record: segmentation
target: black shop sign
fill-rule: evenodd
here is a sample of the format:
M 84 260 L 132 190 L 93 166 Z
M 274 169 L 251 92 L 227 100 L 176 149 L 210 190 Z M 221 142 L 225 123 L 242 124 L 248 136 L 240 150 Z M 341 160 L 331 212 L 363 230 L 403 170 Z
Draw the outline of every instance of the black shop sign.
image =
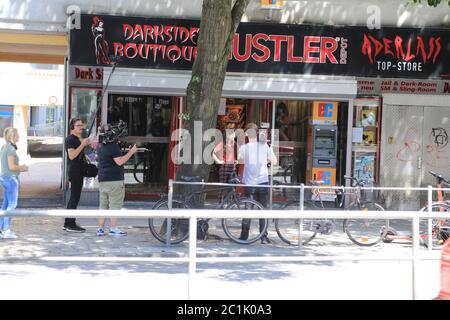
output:
M 444 29 L 385 28 L 378 30 L 370 30 L 364 27 L 343 27 L 257 23 L 241 23 L 234 37 L 228 68 L 229 72 L 288 74 L 336 75 L 364 77 L 425 78 L 450 79 L 450 45 L 448 41 L 450 32 Z M 81 15 L 81 29 L 72 29 L 70 36 L 70 61 L 71 65 L 107 66 L 117 62 L 119 67 L 190 70 L 197 54 L 197 42 L 199 31 L 199 21 L 183 20 L 93 15 Z

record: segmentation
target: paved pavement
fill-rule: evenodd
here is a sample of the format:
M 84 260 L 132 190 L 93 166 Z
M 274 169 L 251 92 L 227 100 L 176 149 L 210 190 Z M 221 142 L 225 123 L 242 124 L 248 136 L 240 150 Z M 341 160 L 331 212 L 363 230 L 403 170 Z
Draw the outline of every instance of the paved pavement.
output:
M 13 229 L 20 237 L 16 240 L 0 240 L 0 299 L 187 299 L 187 263 L 178 263 L 81 261 L 61 262 L 57 260 L 63 257 L 112 258 L 187 257 L 189 244 L 185 243 L 168 248 L 150 236 L 145 219 L 121 219 L 119 224 L 129 233 L 127 237 L 96 237 L 95 232 L 97 223 L 96 219 L 80 219 L 79 223 L 88 229 L 84 234 L 69 234 L 61 229 L 63 218 L 26 217 L 13 219 Z M 412 268 L 410 262 L 396 260 L 371 262 L 351 261 L 320 261 L 288 263 L 275 262 L 267 263 L 199 263 L 193 283 L 194 287 L 192 298 L 197 299 L 405 299 L 411 299 Z M 277 237 L 272 227 L 269 234 L 274 243 L 266 246 L 259 243 L 247 246 L 235 244 L 224 239 L 219 222 L 211 225 L 210 232 L 219 236 L 198 242 L 198 255 L 202 257 L 277 256 L 284 255 L 323 256 L 336 255 L 353 257 L 384 254 L 393 257 L 406 257 L 411 251 L 411 245 L 407 243 L 382 244 L 368 248 L 359 247 L 351 243 L 339 228 L 331 236 L 320 236 L 302 249 L 285 246 Z M 426 261 L 418 264 L 418 299 L 430 299 L 436 296 L 439 290 L 439 261 Z M 40 167 L 40 171 L 30 170 L 29 180 L 23 177 L 22 186 L 26 189 L 31 180 L 47 189 L 46 193 L 34 194 L 36 203 L 41 205 L 54 198 L 59 186 L 49 179 L 48 169 L 55 171 L 59 163 L 48 161 L 48 166 Z M 130 202 L 125 204 L 129 210 L 149 207 L 147 202 Z M 22 193 L 29 196 L 40 188 L 31 188 Z M 42 162 L 35 162 L 33 166 L 42 165 Z M 55 203 L 50 208 L 57 208 L 59 204 Z M 34 180 L 34 174 L 41 176 Z M 433 252 L 437 258 L 439 252 Z
M 130 257 L 187 257 L 189 244 L 185 243 L 168 248 L 150 235 L 145 220 L 121 219 L 120 223 L 128 233 L 128 237 L 95 236 L 96 223 L 95 219 L 80 219 L 80 224 L 88 228 L 85 234 L 70 234 L 61 230 L 62 218 L 14 218 L 14 230 L 20 235 L 18 240 L 0 240 L 0 278 L 1 284 L 0 299 L 15 298 L 68 299 L 72 298 L 143 299 L 187 299 L 187 263 L 114 262 L 56 262 L 51 259 L 65 257 L 115 257 L 119 258 Z M 290 263 L 198 263 L 193 298 L 200 299 L 411 299 L 411 288 L 412 270 L 410 262 L 394 261 L 361 262 L 355 261 L 314 261 Z M 382 254 L 391 257 L 405 257 L 411 252 L 410 243 L 382 244 L 367 249 L 353 245 L 343 233 L 337 232 L 333 235 L 320 237 L 301 249 L 286 246 L 279 241 L 272 229 L 270 237 L 275 242 L 269 245 L 255 244 L 247 246 L 235 244 L 227 240 L 215 238 L 197 242 L 200 257 L 278 256 L 313 255 L 362 256 Z M 437 295 L 439 288 L 439 261 L 426 261 L 420 263 L 418 271 L 419 279 L 419 299 L 430 299 Z M 221 234 L 213 225 L 211 232 Z

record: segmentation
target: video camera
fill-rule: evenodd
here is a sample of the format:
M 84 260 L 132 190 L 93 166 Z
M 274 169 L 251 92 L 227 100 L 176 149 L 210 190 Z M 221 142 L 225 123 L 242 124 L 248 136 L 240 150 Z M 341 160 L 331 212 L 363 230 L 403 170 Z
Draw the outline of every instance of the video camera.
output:
M 116 143 L 120 140 L 119 139 L 128 135 L 127 123 L 121 120 L 116 124 L 114 125 L 107 124 L 102 126 L 99 131 L 99 143 L 107 144 L 110 143 Z

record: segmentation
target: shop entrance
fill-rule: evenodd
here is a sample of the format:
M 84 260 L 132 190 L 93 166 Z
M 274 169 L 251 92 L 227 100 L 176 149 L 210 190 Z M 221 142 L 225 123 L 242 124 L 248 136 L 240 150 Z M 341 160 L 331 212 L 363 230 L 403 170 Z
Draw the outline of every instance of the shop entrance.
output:
M 449 146 L 450 120 L 447 107 L 433 107 L 390 105 L 385 105 L 383 109 L 383 121 L 381 167 L 381 182 L 383 186 L 408 187 L 417 187 L 435 184 L 435 179 L 427 172 L 431 170 L 441 174 L 446 177 L 450 177 L 450 144 Z M 383 194 L 388 208 L 416 209 L 421 207 L 426 200 L 424 192 L 420 198 L 417 191 L 403 192 L 394 192 L 390 191 Z
M 277 100 L 274 119 L 275 129 L 279 129 L 279 165 L 274 168 L 273 184 L 295 184 L 304 183 L 309 186 L 311 180 L 319 180 L 324 181 L 324 185 L 334 185 L 342 183 L 341 177 L 345 174 L 347 134 L 348 103 L 304 100 Z
M 167 187 L 167 182 L 169 178 L 171 165 L 169 157 L 171 145 L 170 142 L 170 132 L 175 129 L 177 116 L 176 116 L 179 99 L 178 97 L 163 96 L 153 96 L 114 94 L 110 94 L 108 100 L 107 123 L 116 123 L 120 120 L 125 121 L 128 125 L 128 136 L 124 138 L 123 150 L 128 148 L 135 143 L 139 149 L 135 156 L 130 159 L 125 166 L 125 182 L 127 186 L 127 197 L 134 197 L 154 195 L 165 191 Z

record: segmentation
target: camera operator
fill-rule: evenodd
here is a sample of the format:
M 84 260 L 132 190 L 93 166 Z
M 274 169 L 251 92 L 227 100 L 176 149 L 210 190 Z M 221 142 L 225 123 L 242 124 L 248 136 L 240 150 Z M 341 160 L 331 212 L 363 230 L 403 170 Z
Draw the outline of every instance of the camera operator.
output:
M 123 165 L 128 161 L 137 150 L 137 146 L 133 145 L 125 155 L 122 155 L 119 139 L 127 134 L 126 125 L 121 120 L 117 126 L 112 126 L 108 124 L 101 127 L 99 134 L 99 142 L 97 150 L 98 160 L 98 174 L 100 201 L 99 209 L 114 210 L 118 210 L 122 209 L 125 194 L 124 173 Z M 128 234 L 117 227 L 117 218 L 110 218 L 109 235 L 118 236 L 125 236 Z M 100 218 L 96 235 L 101 236 L 105 235 L 105 218 Z

